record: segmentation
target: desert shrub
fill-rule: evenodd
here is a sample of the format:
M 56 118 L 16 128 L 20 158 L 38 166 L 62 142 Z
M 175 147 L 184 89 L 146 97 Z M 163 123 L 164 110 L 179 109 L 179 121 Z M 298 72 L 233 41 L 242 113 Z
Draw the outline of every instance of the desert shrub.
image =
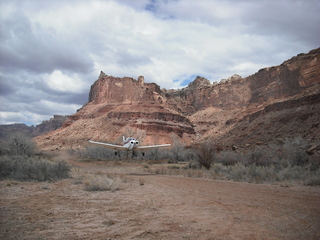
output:
M 108 160 L 113 160 L 121 157 L 121 155 L 119 154 L 115 155 L 116 150 L 109 149 L 102 146 L 96 145 L 87 145 L 85 149 L 78 151 L 78 153 L 79 157 L 83 159 L 87 159 L 99 161 Z
M 247 176 L 247 172 L 248 170 L 244 164 L 240 163 L 237 164 L 233 166 L 229 166 L 230 170 L 227 176 L 228 176 L 229 179 L 232 179 L 238 181 L 242 180 Z
M 214 144 L 208 141 L 199 145 L 195 150 L 196 156 L 196 158 L 200 165 L 204 167 L 208 170 L 210 169 L 211 165 L 215 159 L 215 154 L 216 148 L 215 150 Z
M 320 169 L 315 170 L 317 171 L 312 172 L 312 174 L 311 174 L 305 178 L 304 183 L 305 185 L 312 186 L 319 186 L 320 184 Z
M 17 155 L 22 155 L 33 156 L 35 153 L 35 145 L 31 137 L 30 137 L 23 133 L 19 132 L 15 132 L 15 133 L 10 134 L 4 142 L 2 142 L 1 147 L 1 154 L 4 155 L 12 155 L 10 156 Z
M 152 161 L 162 160 L 170 158 L 170 150 L 168 149 L 163 149 L 156 148 L 149 150 L 145 152 L 145 154 L 144 158 L 145 158 Z
M 147 153 L 147 158 L 152 161 L 160 159 L 159 158 L 159 149 L 157 148 L 155 149 L 149 150 Z
M 186 169 L 195 169 L 193 170 L 198 169 L 199 169 L 201 165 L 200 165 L 198 161 L 191 160 L 186 167 Z
M 290 166 L 286 167 L 277 171 L 277 181 L 281 181 L 296 180 L 302 180 L 306 178 L 310 173 L 310 172 L 307 168 L 299 166 Z
M 220 163 L 213 163 L 210 170 L 216 174 L 221 175 L 231 180 L 239 181 L 256 182 L 254 183 L 271 182 L 296 181 L 303 181 L 307 185 L 319 185 L 318 182 L 320 182 L 320 168 L 316 171 L 310 171 L 311 165 L 310 167 L 302 166 L 290 166 L 282 168 L 278 168 L 273 165 L 267 166 L 258 166 L 254 164 L 250 165 L 246 165 L 242 163 L 238 163 L 234 165 L 230 166 L 226 166 Z
M 216 154 L 216 162 L 219 162 L 223 164 L 224 165 L 234 165 L 238 162 L 240 161 L 240 156 L 236 152 L 227 150 L 228 151 L 223 151 L 218 154 Z
M 69 176 L 70 167 L 64 162 L 51 163 L 46 160 L 33 157 L 21 156 L 18 155 L 14 156 L 7 156 L 9 155 L 0 157 L 0 178 L 3 179 L 7 178 L 19 180 L 24 181 L 50 181 L 68 178 Z
M 270 149 L 264 148 L 260 146 L 256 146 L 252 151 L 248 153 L 243 157 L 243 161 L 244 161 L 246 165 L 266 166 L 269 166 L 275 163 L 279 162 L 279 158 L 275 149 Z
M 0 139 L 0 156 L 3 155 L 8 154 L 8 148 L 6 143 L 7 142 Z
M 175 139 L 171 148 L 169 151 L 169 157 L 170 163 L 175 163 L 188 160 L 187 159 L 187 157 L 188 153 L 185 148 L 185 145 L 179 141 L 180 140 Z
M 320 156 L 310 156 L 309 159 L 310 171 L 316 171 L 320 169 Z
M 295 166 L 295 165 L 299 166 L 303 166 L 307 164 L 308 164 L 309 161 L 308 156 L 305 150 L 307 146 L 306 142 L 300 137 L 295 137 L 297 138 L 289 139 L 291 138 L 286 138 L 283 147 L 283 156 L 287 161 L 288 165 Z

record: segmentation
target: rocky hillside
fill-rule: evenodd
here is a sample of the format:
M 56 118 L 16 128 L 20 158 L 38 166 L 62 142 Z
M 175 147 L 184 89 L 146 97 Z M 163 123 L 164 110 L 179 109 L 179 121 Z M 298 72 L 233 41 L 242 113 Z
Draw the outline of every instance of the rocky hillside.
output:
M 187 144 L 203 141 L 209 139 L 222 146 L 229 147 L 236 145 L 241 148 L 256 144 L 266 144 L 271 142 L 282 141 L 287 137 L 302 137 L 311 144 L 318 144 L 320 133 L 319 127 L 320 99 L 320 48 L 292 58 L 277 66 L 262 69 L 250 76 L 243 78 L 238 75 L 233 76 L 218 83 L 212 83 L 203 77 L 198 77 L 184 89 L 172 90 L 161 89 L 156 83 L 146 83 L 141 75 L 137 80 L 128 77 L 118 78 L 106 75 L 102 72 L 90 89 L 89 100 L 78 112 L 70 116 L 64 123 L 62 128 L 48 134 L 37 137 L 36 141 L 41 149 L 48 150 L 83 147 L 89 139 L 116 142 L 124 134 L 133 134 L 144 139 L 145 144 L 172 142 L 174 138 L 179 138 Z

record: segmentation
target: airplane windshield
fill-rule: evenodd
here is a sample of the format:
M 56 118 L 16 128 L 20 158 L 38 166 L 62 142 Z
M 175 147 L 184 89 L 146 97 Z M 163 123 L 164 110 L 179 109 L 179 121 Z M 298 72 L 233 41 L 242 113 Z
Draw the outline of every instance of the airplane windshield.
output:
M 137 140 L 134 138 L 130 137 L 126 139 L 126 141 Z

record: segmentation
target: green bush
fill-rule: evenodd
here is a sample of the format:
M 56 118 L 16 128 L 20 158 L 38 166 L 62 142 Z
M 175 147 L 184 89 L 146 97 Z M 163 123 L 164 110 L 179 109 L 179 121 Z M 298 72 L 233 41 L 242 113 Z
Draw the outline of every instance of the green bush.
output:
M 0 158 L 0 179 L 6 179 L 6 178 L 19 180 L 22 181 L 52 181 L 62 179 L 70 177 L 69 176 L 70 167 L 64 162 L 51 163 L 44 159 L 38 159 L 33 157 L 21 156 L 18 155 L 12 156 L 7 155 Z

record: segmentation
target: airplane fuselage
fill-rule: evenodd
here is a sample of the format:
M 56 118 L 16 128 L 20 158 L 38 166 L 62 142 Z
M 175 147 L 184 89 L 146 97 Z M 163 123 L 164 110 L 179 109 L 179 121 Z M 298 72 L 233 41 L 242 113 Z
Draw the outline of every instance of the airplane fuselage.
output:
M 129 151 L 134 151 L 137 146 L 138 146 L 139 142 L 139 140 L 138 142 L 135 138 L 129 137 L 125 139 L 123 136 L 123 146 Z

